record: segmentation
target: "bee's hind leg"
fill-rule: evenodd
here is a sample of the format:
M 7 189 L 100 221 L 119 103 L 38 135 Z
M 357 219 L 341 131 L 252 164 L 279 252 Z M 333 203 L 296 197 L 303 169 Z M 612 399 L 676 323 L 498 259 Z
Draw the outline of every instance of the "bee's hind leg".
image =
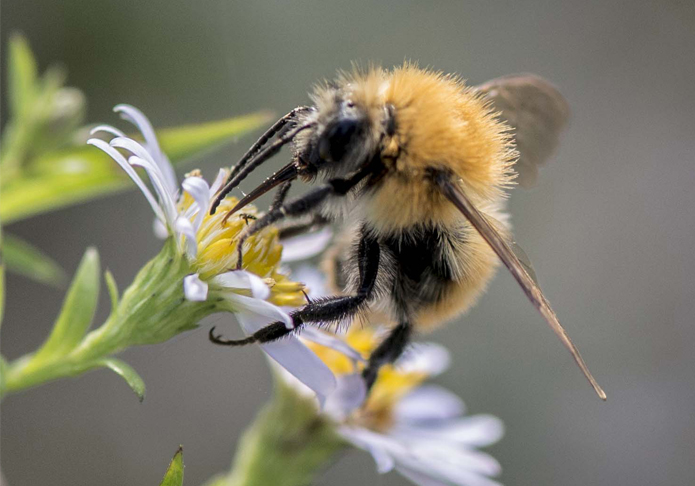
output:
M 412 333 L 412 325 L 407 322 L 402 322 L 392 329 L 386 338 L 372 353 L 369 358 L 368 363 L 362 373 L 364 379 L 368 390 L 370 390 L 374 383 L 382 366 L 392 363 L 399 358 L 410 341 Z

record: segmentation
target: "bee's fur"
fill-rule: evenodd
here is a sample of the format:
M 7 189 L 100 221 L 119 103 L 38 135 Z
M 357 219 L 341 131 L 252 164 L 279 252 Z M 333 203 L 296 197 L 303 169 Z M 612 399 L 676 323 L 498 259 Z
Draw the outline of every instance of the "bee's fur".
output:
M 294 150 L 293 162 L 273 175 L 248 198 L 249 202 L 282 182 L 280 195 L 267 213 L 248 228 L 249 234 L 279 220 L 314 213 L 328 220 L 343 221 L 345 229 L 324 263 L 340 296 L 314 301 L 291 314 L 296 328 L 307 322 L 329 324 L 371 315 L 393 326 L 390 334 L 373 353 L 363 374 L 369 388 L 376 378 L 379 367 L 398 358 L 415 330 L 425 330 L 448 321 L 467 310 L 489 283 L 501 258 L 563 341 L 598 392 L 602 392 L 560 326 L 546 300 L 506 244 L 510 233 L 504 207 L 506 192 L 515 178 L 513 167 L 518 155 L 509 128 L 500 118 L 480 89 L 467 87 L 461 79 L 408 64 L 390 71 L 375 67 L 340 74 L 335 82 L 318 85 L 311 96 L 314 107 L 296 109 L 271 128 L 234 169 L 243 175 L 228 184 L 218 196 L 218 201 L 250 171 L 242 167 L 281 126 L 292 119 L 293 137 L 279 140 L 248 164 L 256 167 L 291 140 Z M 502 78 L 482 86 L 510 106 L 528 119 L 542 119 L 546 122 L 542 129 L 532 122 L 522 138 L 529 149 L 530 160 L 539 164 L 552 149 L 567 112 L 565 103 L 552 85 L 534 76 Z M 283 323 L 275 323 L 241 341 L 226 340 L 212 334 L 210 339 L 219 344 L 236 345 L 273 340 L 289 333 Z M 284 203 L 284 195 L 295 176 L 319 185 L 298 199 Z M 531 110 L 543 105 L 540 114 Z

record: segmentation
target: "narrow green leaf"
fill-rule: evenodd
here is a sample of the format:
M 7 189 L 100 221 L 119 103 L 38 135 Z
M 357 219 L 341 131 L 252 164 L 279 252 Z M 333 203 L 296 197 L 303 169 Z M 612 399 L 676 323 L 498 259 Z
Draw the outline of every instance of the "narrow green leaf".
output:
M 0 226 L 0 326 L 2 323 L 4 315 L 5 297 L 5 263 L 4 256 L 2 253 L 4 239 L 2 229 Z M 1 368 L 0 371 L 4 371 Z
M 21 117 L 25 115 L 32 101 L 36 94 L 36 89 L 37 67 L 36 62 L 26 39 L 21 34 L 13 34 L 10 39 L 9 45 L 8 82 L 8 96 L 11 112 L 13 117 Z
M 25 241 L 15 236 L 9 235 L 5 235 L 3 242 L 3 252 L 5 265 L 9 271 L 15 272 L 42 283 L 59 287 L 66 281 L 66 275 L 63 269 L 50 257 L 37 248 Z
M 111 302 L 111 314 L 115 313 L 117 309 L 119 301 L 119 293 L 116 281 L 111 272 L 107 269 L 104 275 Z
M 96 249 L 91 248 L 86 251 L 65 298 L 61 312 L 48 339 L 31 360 L 37 362 L 53 357 L 66 354 L 71 350 L 81 341 L 93 319 L 97 306 L 99 291 L 99 277 L 100 271 L 99 258 Z
M 5 224 L 87 200 L 135 187 L 113 160 L 98 149 L 87 145 L 52 153 L 32 161 L 32 172 L 14 180 L 2 188 L 2 203 L 0 207 L 0 218 Z M 226 120 L 177 128 L 162 129 L 157 132 L 164 150 L 174 165 L 180 164 L 194 155 L 198 155 L 239 137 L 261 126 L 269 119 L 267 114 L 257 113 Z
M 184 469 L 183 458 L 183 453 L 182 446 L 179 447 L 170 464 L 160 486 L 182 486 L 183 484 Z
M 270 112 L 258 112 L 238 117 L 199 124 L 157 130 L 157 135 L 163 150 L 175 165 L 180 161 L 184 161 L 195 155 L 199 155 L 218 147 L 266 124 L 273 118 Z M 231 162 L 220 164 L 221 165 L 231 165 Z
M 143 380 L 135 370 L 128 364 L 120 360 L 113 358 L 105 358 L 96 362 L 96 366 L 109 368 L 124 379 L 136 395 L 141 403 L 144 399 L 145 395 L 145 384 Z

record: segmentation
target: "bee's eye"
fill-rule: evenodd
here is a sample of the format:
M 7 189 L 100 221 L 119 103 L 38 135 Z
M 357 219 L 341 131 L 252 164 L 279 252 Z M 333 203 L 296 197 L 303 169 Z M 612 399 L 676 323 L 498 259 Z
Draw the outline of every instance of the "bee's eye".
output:
M 358 130 L 359 126 L 359 121 L 353 118 L 343 118 L 328 126 L 319 140 L 318 144 L 319 156 L 326 161 L 337 161 L 341 160 L 347 150 L 352 139 Z

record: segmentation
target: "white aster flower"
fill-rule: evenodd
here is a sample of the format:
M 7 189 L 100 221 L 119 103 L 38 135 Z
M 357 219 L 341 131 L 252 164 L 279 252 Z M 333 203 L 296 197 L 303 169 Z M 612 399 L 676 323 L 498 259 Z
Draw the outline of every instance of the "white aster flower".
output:
M 251 334 L 272 322 L 281 321 L 289 328 L 293 325 L 290 317 L 280 306 L 296 306 L 304 304 L 303 285 L 292 281 L 278 269 L 282 250 L 275 227 L 266 228 L 247 239 L 244 248 L 244 270 L 228 271 L 236 266 L 236 240 L 250 218 L 256 217 L 258 211 L 250 205 L 240 214 L 223 224 L 222 220 L 227 210 L 236 204 L 235 198 L 229 198 L 222 203 L 215 215 L 209 215 L 210 202 L 227 177 L 227 171 L 221 169 L 211 187 L 197 171 L 187 175 L 179 188 L 172 165 L 161 149 L 149 120 L 137 109 L 128 105 L 118 105 L 113 110 L 137 127 L 144 139 L 144 143 L 138 142 L 112 126 L 104 125 L 93 128 L 92 133 L 106 133 L 113 137 L 107 142 L 98 138 L 91 138 L 88 142 L 111 156 L 137 185 L 148 201 L 156 216 L 155 231 L 160 237 L 172 237 L 180 254 L 185 256 L 192 271 L 182 279 L 183 293 L 190 302 L 202 302 L 216 299 L 225 301 L 226 308 L 234 313 L 245 333 Z M 302 342 L 294 336 L 288 336 L 285 340 L 261 345 L 266 353 L 317 394 L 320 400 L 332 392 L 335 386 L 335 377 L 328 367 Z M 144 169 L 151 185 L 152 191 L 136 171 L 136 167 Z M 316 245 L 301 243 L 314 253 Z M 302 255 L 294 248 L 291 256 L 295 259 Z
M 412 345 L 395 365 L 383 367 L 368 396 L 360 373 L 369 354 L 381 340 L 381 332 L 367 327 L 360 329 L 354 326 L 338 345 L 335 335 L 314 329 L 306 329 L 301 337 L 311 339 L 309 345 L 336 375 L 337 387 L 327 398 L 322 413 L 335 423 L 337 431 L 346 441 L 372 454 L 380 474 L 395 470 L 416 484 L 423 486 L 500 486 L 492 478 L 501 472 L 500 464 L 492 457 L 478 449 L 496 443 L 503 434 L 503 423 L 492 415 L 465 416 L 465 405 L 458 396 L 440 386 L 423 383 L 428 379 L 445 371 L 449 367 L 450 355 L 443 346 L 432 343 Z M 303 268 L 296 271 L 312 288 L 321 293 L 322 286 L 318 272 Z M 281 373 L 288 383 L 300 392 L 309 393 L 306 388 L 285 373 Z

